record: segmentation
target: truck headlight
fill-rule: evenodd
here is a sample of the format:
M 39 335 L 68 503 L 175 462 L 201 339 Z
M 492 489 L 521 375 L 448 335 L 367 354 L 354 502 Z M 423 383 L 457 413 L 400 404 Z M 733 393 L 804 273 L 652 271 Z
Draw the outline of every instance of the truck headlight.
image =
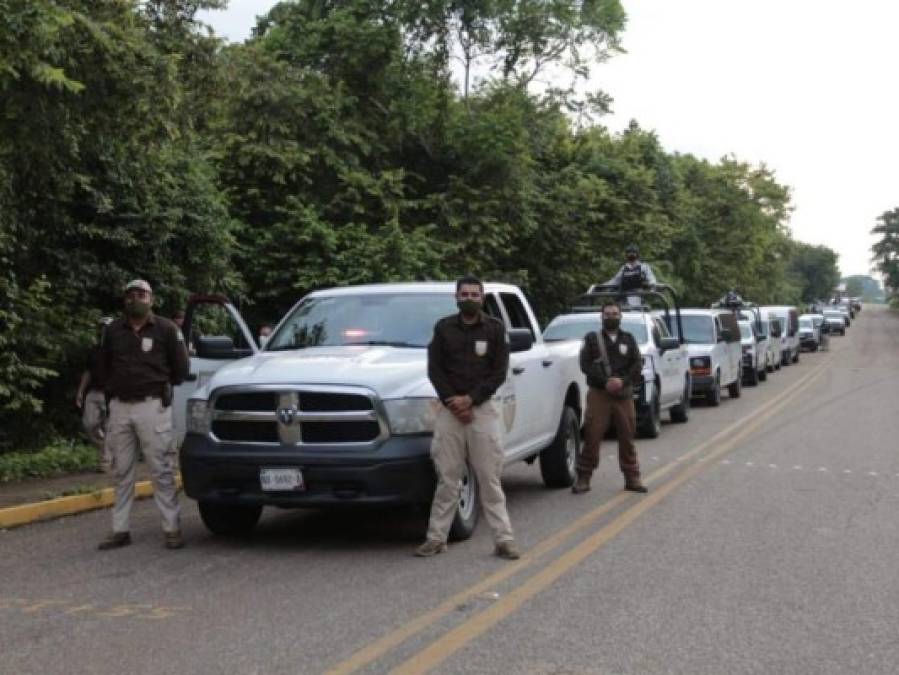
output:
M 437 398 L 430 397 L 426 398 L 411 398 L 387 400 L 383 401 L 391 432 L 395 435 L 432 433 L 438 409 L 441 404 Z
M 186 429 L 187 433 L 206 435 L 210 429 L 210 422 L 208 412 L 208 401 L 201 399 L 189 399 L 187 402 L 186 415 Z

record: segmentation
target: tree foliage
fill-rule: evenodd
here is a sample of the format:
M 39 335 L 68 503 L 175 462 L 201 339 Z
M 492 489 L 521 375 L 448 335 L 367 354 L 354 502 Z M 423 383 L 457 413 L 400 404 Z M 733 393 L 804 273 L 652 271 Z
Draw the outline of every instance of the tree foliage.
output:
M 153 283 L 164 315 L 179 308 L 190 291 L 225 291 L 240 300 L 251 323 L 272 322 L 308 290 L 334 285 L 395 280 L 452 278 L 466 272 L 522 284 L 545 321 L 588 286 L 615 273 L 625 244 L 635 240 L 662 279 L 675 285 L 688 303 L 705 305 L 732 287 L 756 302 L 795 302 L 818 293 L 835 273 L 836 255 L 792 241 L 788 228 L 790 193 L 769 170 L 728 156 L 716 162 L 668 152 L 655 134 L 633 123 L 620 134 L 585 121 L 584 110 L 609 104 L 601 91 L 579 96 L 571 83 L 620 49 L 626 18 L 619 0 L 436 0 L 301 0 L 276 4 L 245 43 L 226 46 L 196 20 L 198 9 L 220 7 L 223 0 L 0 0 L 0 450 L 77 427 L 71 399 L 95 318 L 118 310 L 122 283 L 139 275 Z M 42 409 L 60 423 L 34 425 Z M 479 78 L 455 78 L 458 63 Z
M 882 276 L 890 302 L 895 307 L 899 307 L 899 207 L 885 212 L 877 219 L 877 223 L 871 231 L 872 234 L 879 237 L 878 241 L 872 246 L 872 259 L 876 268 Z

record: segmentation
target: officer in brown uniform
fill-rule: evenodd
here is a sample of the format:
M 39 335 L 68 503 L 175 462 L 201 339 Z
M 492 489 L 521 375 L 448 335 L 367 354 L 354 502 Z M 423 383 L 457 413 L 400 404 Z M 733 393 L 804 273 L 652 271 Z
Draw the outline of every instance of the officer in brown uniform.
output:
M 448 534 L 459 505 L 460 486 L 467 459 L 475 474 L 485 515 L 494 533 L 496 556 L 516 560 L 520 555 L 515 545 L 501 483 L 503 460 L 503 429 L 499 406 L 491 398 L 506 379 L 509 360 L 509 344 L 503 323 L 483 313 L 483 284 L 475 277 L 464 277 L 456 283 L 456 299 L 460 312 L 439 320 L 435 326 L 432 340 L 428 347 L 428 375 L 443 405 L 438 411 L 431 450 L 438 481 L 433 499 L 426 541 L 416 550 L 416 555 L 426 558 L 445 551 Z
M 599 334 L 592 332 L 586 336 L 580 354 L 580 368 L 586 375 L 588 386 L 584 427 L 584 445 L 577 461 L 577 480 L 571 490 L 576 494 L 590 491 L 590 478 L 599 465 L 601 440 L 613 419 L 618 438 L 620 468 L 624 476 L 626 490 L 644 493 L 648 491 L 641 481 L 639 464 L 633 440 L 636 427 L 636 414 L 633 399 L 633 387 L 642 374 L 642 358 L 636 340 L 630 333 L 620 330 L 621 310 L 617 303 L 607 302 L 602 309 L 602 329 Z
M 106 393 L 110 400 L 106 435 L 108 447 L 112 455 L 117 483 L 111 535 L 98 546 L 102 551 L 130 544 L 130 513 L 134 498 L 136 454 L 139 446 L 150 468 L 154 487 L 154 500 L 161 514 L 166 548 L 179 548 L 183 546 L 174 472 L 174 452 L 171 399 L 173 386 L 182 383 L 189 372 L 189 361 L 182 333 L 172 321 L 155 315 L 151 310 L 153 298 L 151 286 L 145 280 L 134 280 L 125 287 L 125 317 L 114 321 L 107 327 L 103 343 L 101 365 L 106 380 Z

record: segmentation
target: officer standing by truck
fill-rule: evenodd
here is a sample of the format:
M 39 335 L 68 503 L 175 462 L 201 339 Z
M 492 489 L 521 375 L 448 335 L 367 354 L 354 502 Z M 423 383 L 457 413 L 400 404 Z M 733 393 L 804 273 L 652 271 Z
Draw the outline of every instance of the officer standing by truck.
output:
M 437 414 L 431 452 L 438 480 L 433 499 L 426 541 L 416 550 L 416 556 L 427 557 L 444 552 L 451 524 L 459 505 L 460 486 L 467 459 L 476 476 L 485 515 L 494 533 L 496 555 L 506 559 L 518 559 L 520 555 L 515 545 L 501 482 L 501 472 L 503 464 L 502 419 L 498 407 L 491 398 L 506 379 L 509 360 L 509 346 L 504 324 L 482 312 L 484 291 L 481 281 L 473 277 L 464 277 L 456 282 L 456 299 L 459 312 L 437 321 L 428 350 L 428 374 L 442 404 Z
M 610 422 L 614 421 L 619 446 L 619 465 L 625 479 L 625 490 L 644 493 L 648 490 L 642 483 L 634 439 L 636 427 L 636 413 L 633 398 L 633 385 L 641 378 L 642 358 L 634 335 L 620 329 L 621 309 L 617 302 L 606 302 L 602 308 L 602 331 L 587 333 L 580 354 L 581 370 L 585 373 L 589 387 L 586 403 L 584 445 L 577 461 L 577 479 L 571 491 L 576 494 L 588 492 L 592 475 L 599 465 L 601 440 L 608 429 Z
M 108 448 L 112 455 L 117 480 L 112 532 L 99 546 L 100 551 L 130 545 L 130 513 L 134 498 L 136 457 L 139 446 L 150 468 L 154 487 L 154 500 L 161 514 L 166 547 L 174 549 L 184 546 L 180 531 L 180 512 L 176 493 L 172 409 L 172 387 L 183 382 L 189 372 L 189 361 L 182 334 L 175 323 L 152 313 L 153 295 L 149 282 L 138 279 L 126 284 L 124 303 L 125 316 L 111 323 L 106 330 L 101 355 L 101 368 L 104 374 L 109 405 L 109 418 L 106 432 Z

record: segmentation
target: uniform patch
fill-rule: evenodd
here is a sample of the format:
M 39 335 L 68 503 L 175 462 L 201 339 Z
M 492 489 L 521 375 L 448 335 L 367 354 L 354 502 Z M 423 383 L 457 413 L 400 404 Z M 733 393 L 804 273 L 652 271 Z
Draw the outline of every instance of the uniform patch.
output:
M 621 355 L 627 355 L 628 351 L 628 345 L 626 344 L 620 344 L 619 347 L 619 351 Z
M 141 347 L 143 352 L 148 352 L 152 351 L 153 345 L 153 338 L 149 337 L 142 338 Z
M 177 330 L 177 340 L 180 342 L 184 342 L 184 339 L 183 334 L 181 330 Z
M 477 356 L 485 356 L 487 353 L 488 344 L 487 341 L 479 340 L 475 342 L 475 352 Z

